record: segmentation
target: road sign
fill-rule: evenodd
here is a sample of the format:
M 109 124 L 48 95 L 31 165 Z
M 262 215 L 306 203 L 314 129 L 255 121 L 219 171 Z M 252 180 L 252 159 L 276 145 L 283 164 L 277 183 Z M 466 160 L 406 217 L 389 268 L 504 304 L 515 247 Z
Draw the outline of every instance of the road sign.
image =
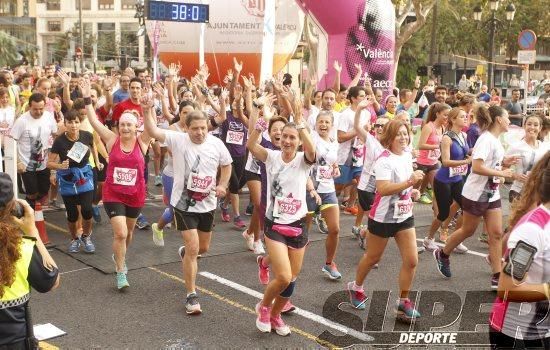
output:
M 525 30 L 521 31 L 518 37 L 518 44 L 521 50 L 534 50 L 537 41 L 537 37 L 534 31 L 530 30 Z
M 536 61 L 536 50 L 518 50 L 518 56 L 517 63 L 520 64 L 534 64 Z

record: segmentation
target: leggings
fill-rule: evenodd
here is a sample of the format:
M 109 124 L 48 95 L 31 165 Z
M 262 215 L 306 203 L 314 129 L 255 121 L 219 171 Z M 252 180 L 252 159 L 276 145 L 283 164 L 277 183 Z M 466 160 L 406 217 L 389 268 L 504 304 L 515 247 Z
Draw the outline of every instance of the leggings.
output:
M 441 182 L 434 178 L 434 182 L 433 186 L 439 212 L 438 213 L 437 219 L 442 222 L 446 220 L 449 216 L 450 211 L 450 207 L 454 199 L 462 208 L 461 200 L 462 196 L 461 196 L 463 185 L 463 180 L 457 182 L 451 183 L 447 183 Z
M 172 191 L 174 178 L 166 175 L 162 173 L 163 193 L 163 197 L 164 203 L 167 207 L 163 213 L 162 216 L 164 221 L 167 223 L 171 222 L 173 219 L 173 211 L 171 205 L 170 207 L 170 202 Z
M 92 208 L 92 204 L 94 195 L 94 191 L 89 191 L 77 195 L 69 196 L 62 196 L 62 198 L 66 208 L 68 222 L 73 223 L 77 221 L 79 214 L 77 205 L 81 206 L 80 210 L 83 220 L 91 220 L 93 213 Z
M 247 157 L 245 155 L 240 157 L 233 157 L 231 177 L 228 186 L 229 192 L 232 194 L 238 194 L 238 192 L 246 183 L 246 177 L 244 176 Z

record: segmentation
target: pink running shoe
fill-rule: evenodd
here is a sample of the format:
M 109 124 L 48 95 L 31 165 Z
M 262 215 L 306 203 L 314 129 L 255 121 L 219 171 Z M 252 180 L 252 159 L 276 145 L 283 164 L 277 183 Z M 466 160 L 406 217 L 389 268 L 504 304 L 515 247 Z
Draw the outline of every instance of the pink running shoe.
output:
M 262 332 L 268 333 L 271 332 L 271 324 L 270 317 L 271 309 L 270 307 L 266 307 L 261 305 L 261 301 L 256 305 L 255 309 L 258 316 L 256 320 L 256 325 L 258 329 Z
M 278 335 L 285 336 L 289 335 L 291 333 L 290 328 L 286 325 L 282 319 L 280 314 L 278 314 L 278 315 L 274 317 L 270 317 L 271 328 L 275 330 Z
M 260 256 L 257 257 L 257 262 L 259 270 L 258 269 L 258 274 L 259 280 L 261 284 L 266 285 L 269 283 L 269 267 L 265 267 L 262 262 L 263 262 L 264 257 L 260 255 Z
M 281 311 L 281 314 L 285 314 L 290 313 L 296 309 L 296 307 L 288 300 Z

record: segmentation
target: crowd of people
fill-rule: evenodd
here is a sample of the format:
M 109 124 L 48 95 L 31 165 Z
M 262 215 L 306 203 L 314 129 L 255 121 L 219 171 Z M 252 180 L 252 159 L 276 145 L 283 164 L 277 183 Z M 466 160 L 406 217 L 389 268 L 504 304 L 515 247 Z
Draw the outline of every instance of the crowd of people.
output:
M 243 74 L 243 64 L 236 59 L 221 84 L 209 83 L 209 66 L 201 66 L 194 77 L 179 77 L 179 66 L 172 64 L 158 81 L 145 69 L 113 70 L 109 76 L 69 73 L 50 65 L 43 67 L 20 67 L 0 73 L 0 125 L 3 137 L 12 137 L 17 143 L 17 179 L 31 211 L 39 202 L 65 211 L 71 239 L 66 249 L 72 254 L 95 252 L 93 225 L 101 221 L 101 205 L 109 218 L 113 234 L 112 257 L 116 272 L 116 286 L 120 291 L 129 287 L 126 257 L 135 228 L 150 229 L 141 211 L 148 195 L 149 162 L 153 162 L 153 186 L 162 186 L 166 209 L 151 227 L 153 245 L 164 246 L 164 228 L 173 224 L 184 238 L 180 249 L 186 293 L 185 307 L 188 314 L 202 313 L 195 285 L 199 257 L 210 249 L 215 213 L 241 231 L 246 247 L 257 255 L 259 283 L 266 285 L 263 299 L 256 306 L 256 327 L 262 332 L 291 333 L 280 315 L 295 310 L 290 300 L 295 290 L 313 224 L 326 238 L 325 260 L 319 263 L 322 273 L 330 280 L 342 280 L 337 265 L 341 215 L 355 215 L 352 232 L 365 253 L 358 262 L 354 279 L 346 285 L 352 306 L 364 310 L 367 298 L 363 287 L 371 269 L 377 267 L 391 237 L 395 240 L 403 262 L 397 274 L 399 293 L 395 308 L 400 319 L 407 321 L 422 317 L 408 296 L 414 281 L 419 252 L 433 252 L 435 268 L 446 278 L 451 278 L 450 255 L 469 251 L 464 243 L 482 223 L 492 277 L 487 287 L 499 291 L 500 304 L 522 302 L 522 291 L 535 289 L 550 297 L 542 265 L 548 262 L 549 182 L 550 119 L 542 115 L 524 115 L 518 103 L 519 90 L 513 90 L 511 102 L 501 99 L 496 88 L 489 95 L 487 86 L 481 85 L 479 95 L 438 85 L 430 78 L 423 87 L 418 77 L 412 87 L 386 92 L 371 86 L 369 78 L 360 71 L 348 87 L 340 84 L 341 64 L 333 62 L 337 78 L 333 87 L 319 90 L 315 79 L 308 80 L 303 95 L 292 88 L 292 75 L 279 73 L 267 81 L 257 82 L 252 74 Z M 502 269 L 520 240 L 531 242 L 539 250 L 526 280 L 520 285 Z M 417 247 L 414 211 L 415 202 L 433 207 L 433 221 L 421 245 Z M 508 341 L 516 337 L 513 328 L 530 320 L 506 318 L 501 324 L 492 323 L 495 341 Z M 504 220 L 501 199 L 502 184 L 510 180 L 511 221 Z M 502 136 L 512 128 L 523 128 L 521 141 L 503 147 Z M 531 324 L 525 341 L 535 340 L 542 330 Z M 241 206 L 242 189 L 246 184 L 250 195 L 248 205 Z M 526 301 L 541 303 L 541 296 Z

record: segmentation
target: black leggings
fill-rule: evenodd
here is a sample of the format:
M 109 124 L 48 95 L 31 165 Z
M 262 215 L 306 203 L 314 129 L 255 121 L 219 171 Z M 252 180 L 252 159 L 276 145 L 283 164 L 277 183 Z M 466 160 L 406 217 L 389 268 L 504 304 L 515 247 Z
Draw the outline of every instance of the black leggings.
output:
M 444 183 L 434 179 L 433 189 L 437 203 L 438 208 L 438 212 L 437 219 L 442 222 L 446 220 L 449 217 L 450 207 L 454 199 L 462 208 L 461 200 L 462 196 L 463 180 L 453 183 Z
M 232 194 L 238 194 L 239 190 L 246 184 L 246 177 L 244 176 L 247 157 L 245 155 L 240 157 L 233 157 L 231 177 L 228 186 L 229 192 Z
M 68 222 L 73 223 L 78 220 L 79 214 L 77 205 L 81 205 L 80 212 L 84 220 L 89 220 L 93 217 L 92 204 L 94 195 L 94 191 L 89 191 L 77 195 L 71 196 L 62 196 L 62 198 L 66 208 Z
M 517 339 L 508 336 L 491 328 L 490 331 L 490 335 L 491 349 L 550 349 L 550 338 L 544 338 L 533 340 L 525 340 Z

